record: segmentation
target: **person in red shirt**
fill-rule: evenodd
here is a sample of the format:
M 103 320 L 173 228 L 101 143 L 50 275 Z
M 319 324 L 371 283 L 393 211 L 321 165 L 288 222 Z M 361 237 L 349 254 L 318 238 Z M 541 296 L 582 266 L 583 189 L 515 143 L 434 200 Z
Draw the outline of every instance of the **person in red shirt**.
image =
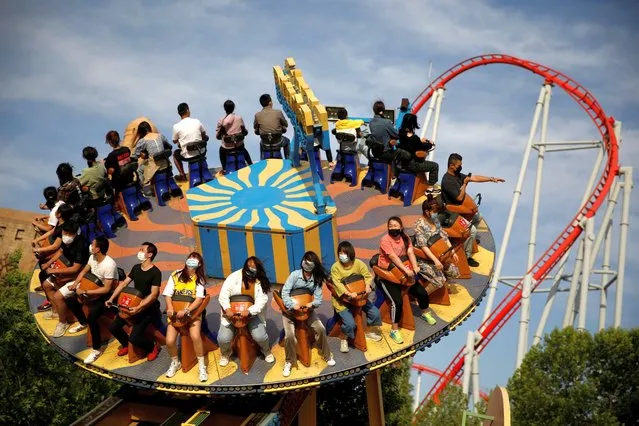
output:
M 391 264 L 398 268 L 407 276 L 413 280 L 420 271 L 410 239 L 404 231 L 402 222 L 399 217 L 393 216 L 387 221 L 388 234 L 382 237 L 380 244 L 380 253 L 377 266 L 384 269 L 389 268 Z M 401 318 L 403 306 L 402 295 L 402 286 L 385 280 L 380 280 L 382 289 L 391 306 L 392 328 L 389 336 L 398 344 L 403 344 L 403 339 L 398 324 Z M 436 321 L 429 311 L 429 296 L 423 286 L 416 279 L 409 290 L 410 294 L 417 299 L 419 307 L 422 312 L 421 317 L 431 325 L 435 325 Z M 410 265 L 403 263 L 407 257 Z

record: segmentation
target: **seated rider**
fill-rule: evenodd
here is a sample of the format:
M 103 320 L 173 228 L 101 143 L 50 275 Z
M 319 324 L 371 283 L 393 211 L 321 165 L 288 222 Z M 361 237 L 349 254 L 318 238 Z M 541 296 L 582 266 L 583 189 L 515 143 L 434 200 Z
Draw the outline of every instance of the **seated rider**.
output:
M 80 183 L 83 191 L 88 191 L 89 195 L 89 207 L 97 207 L 105 202 L 106 199 L 112 196 L 112 189 L 108 179 L 106 168 L 102 162 L 97 161 L 98 153 L 95 147 L 86 146 L 82 152 L 82 156 L 87 162 L 88 167 L 83 170 L 79 178 Z
M 438 216 L 439 208 L 439 201 L 430 194 L 427 199 L 422 203 L 422 217 L 418 219 L 414 226 L 415 230 L 415 246 L 421 248 L 427 256 L 428 260 L 418 259 L 418 265 L 420 270 L 419 274 L 423 281 L 428 283 L 426 289 L 429 295 L 438 289 L 443 287 L 448 279 L 453 279 L 459 277 L 459 271 L 454 262 L 458 261 L 457 254 L 453 252 L 452 257 L 453 262 L 448 263 L 444 265 L 431 251 L 428 247 L 429 240 L 435 235 L 439 234 L 442 239 L 446 242 L 448 247 L 451 247 L 447 234 L 441 227 Z
M 387 222 L 388 234 L 382 237 L 380 244 L 380 252 L 378 260 L 378 267 L 388 270 L 391 264 L 400 269 L 409 279 L 414 279 L 416 274 L 421 273 L 415 256 L 412 243 L 404 231 L 401 219 L 393 215 Z M 398 326 L 403 312 L 403 302 L 402 285 L 381 279 L 379 279 L 382 289 L 391 307 L 391 326 L 390 337 L 397 343 L 401 345 L 404 341 Z M 413 283 L 410 287 L 409 292 L 417 301 L 422 313 L 420 317 L 431 325 L 436 324 L 436 320 L 429 311 L 429 295 L 417 279 Z M 407 256 L 410 262 L 410 266 L 405 265 L 401 258 Z
M 32 224 L 39 234 L 45 233 L 51 231 L 57 224 L 56 213 L 60 205 L 64 204 L 64 201 L 58 199 L 58 193 L 56 188 L 52 186 L 44 188 L 43 194 L 46 201 L 44 204 L 40 204 L 40 209 L 45 210 L 50 210 L 50 214 L 35 217 Z
M 80 201 L 81 189 L 81 183 L 73 174 L 73 167 L 68 163 L 60 163 L 56 170 L 56 174 L 58 178 L 60 186 L 58 188 L 58 199 L 71 206 L 77 206 Z
M 461 173 L 462 169 L 462 156 L 456 153 L 452 153 L 448 159 L 448 168 L 446 174 L 443 176 L 441 186 L 441 193 L 443 201 L 447 204 L 455 205 L 459 205 L 463 203 L 466 196 L 466 190 L 468 183 L 473 182 L 477 183 L 490 182 L 505 182 L 504 178 L 488 177 L 477 175 L 466 175 Z M 473 250 L 473 242 L 476 238 L 477 232 L 477 227 L 481 221 L 481 215 L 478 211 L 471 221 L 470 233 L 471 237 L 465 241 L 464 246 L 469 266 L 474 267 L 479 266 L 479 262 L 472 258 Z
M 271 97 L 267 94 L 262 94 L 259 99 L 262 110 L 257 112 L 254 117 L 254 131 L 256 135 L 260 135 L 261 139 L 261 149 L 267 141 L 266 138 L 269 134 L 273 135 L 275 140 L 275 135 L 281 135 L 279 142 L 276 143 L 274 147 L 278 149 L 283 148 L 284 152 L 284 158 L 288 159 L 290 155 L 290 140 L 283 134 L 287 132 L 288 123 L 282 111 L 274 109 Z
M 218 121 L 216 131 L 216 139 L 221 140 L 222 142 L 219 150 L 219 154 L 223 172 L 226 173 L 226 160 L 228 152 L 236 150 L 242 153 L 248 165 L 253 165 L 250 155 L 246 149 L 244 142 L 245 137 L 248 133 L 242 117 L 234 113 L 235 105 L 232 100 L 226 100 L 223 105 L 226 114 Z
M 273 363 L 275 359 L 271 352 L 268 335 L 266 329 L 265 311 L 268 301 L 268 293 L 270 289 L 270 282 L 267 277 L 262 263 L 256 256 L 251 256 L 245 261 L 243 268 L 230 274 L 224 282 L 220 291 L 219 302 L 223 313 L 218 334 L 218 344 L 221 351 L 220 366 L 228 365 L 231 354 L 231 344 L 237 330 L 229 319 L 233 316 L 230 299 L 232 296 L 243 295 L 248 295 L 254 298 L 254 304 L 242 313 L 243 317 L 251 317 L 248 321 L 248 329 L 253 339 L 259 346 L 267 363 Z
M 373 104 L 373 111 L 374 115 L 369 124 L 370 134 L 374 139 L 383 145 L 380 151 L 376 152 L 373 152 L 373 156 L 377 159 L 391 164 L 395 158 L 395 153 L 393 149 L 394 145 L 398 139 L 399 135 L 392 121 L 384 117 L 383 114 L 385 111 L 385 106 L 383 102 L 378 100 Z
M 137 254 L 138 264 L 134 265 L 126 279 L 121 281 L 111 296 L 104 304 L 109 307 L 116 303 L 121 292 L 132 282 L 134 288 L 140 292 L 143 298 L 139 305 L 130 309 L 128 321 L 132 322 L 130 334 L 123 331 L 128 322 L 119 316 L 109 325 L 109 330 L 121 345 L 117 353 L 118 357 L 128 355 L 128 346 L 129 342 L 143 350 L 147 355 L 147 360 L 152 361 L 156 359 L 160 351 L 160 346 L 145 336 L 148 325 L 161 323 L 160 304 L 158 300 L 162 278 L 162 274 L 160 270 L 153 262 L 158 251 L 156 246 L 149 242 L 143 242 Z
M 404 115 L 399 132 L 399 143 L 397 147 L 397 159 L 400 161 L 403 168 L 414 173 L 428 173 L 428 187 L 426 191 L 435 194 L 439 194 L 439 188 L 436 184 L 438 177 L 439 165 L 435 162 L 426 160 L 425 157 L 421 157 L 416 154 L 420 152 L 426 153 L 435 147 L 428 139 L 421 138 L 415 134 L 415 130 L 419 128 L 417 121 L 417 116 L 411 113 L 408 113 Z
M 87 264 L 73 282 L 66 284 L 55 293 L 56 303 L 59 308 L 59 327 L 61 323 L 67 329 L 69 324 L 65 324 L 66 319 L 67 307 L 72 311 L 79 323 L 67 330 L 71 334 L 75 334 L 89 327 L 91 332 L 92 350 L 84 360 L 84 364 L 90 364 L 96 361 L 103 352 L 101 330 L 99 319 L 107 310 L 105 303 L 109 298 L 118 280 L 118 269 L 115 261 L 108 255 L 109 241 L 106 237 L 100 236 L 93 241 L 90 247 L 91 254 Z M 80 282 L 89 271 L 102 282 L 103 286 L 92 290 L 86 290 L 79 288 Z M 81 301 L 87 304 L 89 309 L 89 315 L 85 316 Z M 85 298 L 93 298 L 90 302 L 81 299 Z
M 336 136 L 341 133 L 351 134 L 356 138 L 351 142 L 340 142 L 340 151 L 356 151 L 366 155 L 366 150 L 363 141 L 361 128 L 364 124 L 363 120 L 348 119 L 348 111 L 344 108 L 340 108 L 337 113 L 338 120 L 335 124 L 335 134 Z
M 152 179 L 156 172 L 169 168 L 170 164 L 166 158 L 156 159 L 154 157 L 162 152 L 171 150 L 171 146 L 165 137 L 161 134 L 152 132 L 152 128 L 148 122 L 144 121 L 139 124 L 136 137 L 137 140 L 133 157 L 138 159 L 138 175 L 141 179 L 142 175 L 143 186 L 147 186 L 151 183 Z
M 177 340 L 178 329 L 174 327 L 171 319 L 174 315 L 180 320 L 190 317 L 191 313 L 198 308 L 205 298 L 205 287 L 206 281 L 202 256 L 196 252 L 191 252 L 188 257 L 183 268 L 172 273 L 163 292 L 165 298 L 167 314 L 169 320 L 166 337 L 166 345 L 172 361 L 165 375 L 169 378 L 173 377 L 182 366 L 178 358 Z M 187 326 L 198 362 L 199 372 L 199 381 L 204 382 L 208 381 L 208 374 L 204 356 L 203 341 L 201 337 L 202 322 L 207 312 L 203 311 L 199 318 L 194 318 Z M 187 307 L 176 313 L 171 300 L 175 295 L 188 296 L 194 299 Z
M 135 180 L 135 173 L 136 167 L 131 158 L 131 152 L 128 147 L 120 145 L 120 137 L 118 131 L 112 130 L 105 135 L 105 141 L 112 149 L 105 159 L 104 164 L 108 174 L 111 178 L 111 183 L 116 195 L 120 193 L 123 188 Z
M 287 310 L 297 310 L 301 308 L 312 309 L 306 322 L 313 331 L 320 356 L 326 361 L 329 366 L 334 366 L 335 362 L 329 346 L 325 328 L 315 310 L 320 307 L 322 302 L 322 286 L 328 278 L 328 274 L 323 267 L 320 259 L 316 253 L 309 251 L 304 254 L 301 263 L 301 269 L 293 271 L 287 279 L 281 291 L 282 300 Z M 285 362 L 282 375 L 287 378 L 290 374 L 292 366 L 297 363 L 297 355 L 295 331 L 295 322 L 283 313 L 282 317 L 283 321 L 285 349 Z M 291 291 L 297 289 L 306 289 L 312 291 L 314 300 L 303 307 L 290 297 Z
M 337 248 L 338 261 L 333 264 L 331 268 L 331 278 L 335 293 L 340 297 L 345 294 L 353 299 L 359 297 L 354 293 L 349 293 L 342 281 L 346 278 L 352 275 L 361 275 L 364 279 L 366 283 L 366 294 L 372 293 L 372 287 L 373 277 L 365 263 L 355 257 L 355 250 L 351 243 L 347 241 L 342 241 Z M 347 305 L 339 298 L 332 296 L 332 304 L 335 311 L 340 317 L 342 321 L 341 329 L 347 338 L 355 339 L 355 322 L 352 314 Z M 382 337 L 379 331 L 379 326 L 382 324 L 380 314 L 378 308 L 368 299 L 366 304 L 362 309 L 366 315 L 367 320 L 367 324 L 370 328 L 374 327 L 378 330 L 366 332 L 366 338 L 375 341 L 380 341 Z M 349 350 L 347 339 L 342 339 L 340 345 L 340 352 L 347 353 Z
M 177 112 L 182 119 L 173 126 L 173 135 L 172 139 L 174 144 L 178 145 L 178 149 L 173 152 L 173 159 L 179 174 L 175 179 L 178 181 L 186 181 L 187 178 L 182 164 L 198 154 L 188 153 L 187 146 L 189 143 L 201 141 L 206 142 L 210 139 L 206 131 L 200 120 L 191 117 L 190 109 L 187 103 L 180 103 L 177 108 Z

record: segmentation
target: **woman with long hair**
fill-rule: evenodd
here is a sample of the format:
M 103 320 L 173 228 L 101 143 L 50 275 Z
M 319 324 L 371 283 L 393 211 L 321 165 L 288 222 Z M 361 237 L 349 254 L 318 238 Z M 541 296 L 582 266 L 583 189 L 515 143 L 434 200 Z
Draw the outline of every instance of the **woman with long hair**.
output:
M 287 279 L 281 291 L 282 299 L 285 306 L 289 311 L 293 310 L 310 309 L 310 314 L 307 322 L 314 333 L 319 353 L 329 366 L 335 365 L 335 361 L 329 347 L 325 328 L 315 311 L 322 304 L 322 286 L 329 279 L 329 275 L 322 265 L 320 259 L 314 251 L 308 251 L 302 256 L 301 268 L 292 272 Z M 290 374 L 292 366 L 297 362 L 295 327 L 294 321 L 286 315 L 282 315 L 285 334 L 285 353 L 286 359 L 282 375 L 287 378 Z M 301 307 L 291 296 L 291 290 L 305 289 L 313 293 L 313 301 Z
M 404 231 L 403 223 L 399 217 L 393 216 L 387 220 L 388 234 L 382 237 L 380 244 L 380 252 L 378 260 L 378 266 L 383 269 L 387 269 L 392 265 L 399 269 L 410 279 L 414 279 L 420 271 L 410 239 Z M 391 316 L 392 324 L 390 336 L 396 343 L 403 344 L 403 339 L 398 325 L 401 318 L 403 306 L 402 293 L 402 286 L 385 280 L 380 280 L 382 289 L 391 306 Z M 417 299 L 419 307 L 422 312 L 421 318 L 431 325 L 436 323 L 429 310 L 429 297 L 424 287 L 415 280 L 408 292 Z M 409 265 L 405 264 L 401 257 L 408 257 Z
M 439 168 L 438 163 L 427 160 L 423 157 L 418 156 L 417 152 L 427 152 L 434 148 L 434 144 L 425 138 L 421 138 L 414 133 L 419 127 L 417 120 L 417 115 L 408 113 L 404 115 L 399 131 L 399 140 L 398 151 L 403 151 L 409 155 L 398 155 L 402 160 L 402 167 L 414 173 L 428 173 L 428 187 L 427 192 L 435 193 L 440 190 L 437 186 Z
M 448 278 L 453 279 L 459 277 L 459 271 L 454 262 L 458 261 L 457 254 L 453 252 L 452 256 L 452 261 L 444 264 L 432 253 L 427 244 L 431 238 L 437 235 L 446 242 L 447 246 L 451 248 L 447 233 L 441 227 L 438 217 L 440 205 L 437 199 L 430 195 L 422 204 L 422 208 L 423 216 L 415 223 L 415 246 L 420 247 L 429 259 L 418 259 L 418 265 L 420 270 L 419 275 L 427 284 L 426 289 L 429 294 L 444 286 Z
M 165 298 L 167 314 L 169 321 L 166 336 L 166 345 L 171 357 L 171 363 L 166 373 L 167 378 L 173 377 L 182 366 L 178 358 L 177 341 L 178 330 L 172 325 L 171 319 L 175 313 L 178 320 L 187 317 L 200 306 L 204 299 L 206 279 L 202 255 L 196 252 L 191 252 L 187 258 L 184 267 L 172 273 L 163 292 Z M 192 339 L 199 366 L 199 378 L 202 383 L 209 380 L 204 355 L 203 342 L 201 336 L 202 320 L 205 314 L 204 311 L 199 318 L 195 318 L 189 325 L 189 334 Z M 179 312 L 175 312 L 171 299 L 176 295 L 189 296 L 195 300 Z
M 256 256 L 250 256 L 244 263 L 242 269 L 233 272 L 227 277 L 222 286 L 219 297 L 219 302 L 222 309 L 221 323 L 218 333 L 218 344 L 221 351 L 220 366 L 228 365 L 232 350 L 231 345 L 236 329 L 230 320 L 233 315 L 230 299 L 234 296 L 245 295 L 252 297 L 254 301 L 253 305 L 241 313 L 244 318 L 248 318 L 248 329 L 253 339 L 260 347 L 266 362 L 271 363 L 275 361 L 270 349 L 269 339 L 266 329 L 265 311 L 268 301 L 268 293 L 270 289 L 270 283 L 262 263 Z
M 138 126 L 135 139 L 135 150 L 132 156 L 138 159 L 138 178 L 143 181 L 144 186 L 150 184 L 152 179 L 156 172 L 171 167 L 168 158 L 155 159 L 155 156 L 165 151 L 171 151 L 171 146 L 165 136 L 159 133 L 154 132 L 149 122 L 143 121 Z

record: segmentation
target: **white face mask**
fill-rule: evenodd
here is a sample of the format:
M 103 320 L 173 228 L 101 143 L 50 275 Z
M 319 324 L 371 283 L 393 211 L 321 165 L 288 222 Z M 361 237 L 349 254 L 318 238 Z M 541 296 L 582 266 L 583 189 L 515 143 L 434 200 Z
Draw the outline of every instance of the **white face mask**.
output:
M 199 266 L 199 262 L 198 260 L 193 258 L 189 258 L 186 262 L 186 266 L 191 269 L 195 269 Z
M 302 269 L 306 272 L 312 272 L 315 266 L 316 265 L 312 262 L 305 260 L 303 260 L 302 265 Z
M 339 260 L 340 262 L 345 264 L 349 262 L 350 260 L 348 255 L 343 253 L 340 253 L 339 256 Z
M 140 250 L 137 254 L 137 259 L 142 262 L 146 260 L 147 258 L 145 253 L 141 251 Z
M 74 242 L 75 237 L 67 236 L 68 235 L 63 235 L 62 237 L 62 241 L 65 245 L 69 245 Z

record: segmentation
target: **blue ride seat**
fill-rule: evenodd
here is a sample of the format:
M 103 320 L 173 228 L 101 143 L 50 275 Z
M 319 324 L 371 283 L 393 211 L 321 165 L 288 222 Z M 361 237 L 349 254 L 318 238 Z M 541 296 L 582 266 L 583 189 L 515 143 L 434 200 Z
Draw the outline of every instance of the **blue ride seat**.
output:
M 213 176 L 209 170 L 208 165 L 206 160 L 207 144 L 205 141 L 197 141 L 186 144 L 185 148 L 189 154 L 193 155 L 193 157 L 187 159 L 189 167 L 189 187 L 192 188 L 209 181 L 213 180 Z
M 267 159 L 282 159 L 282 133 L 267 133 L 260 135 L 260 157 L 262 160 Z
M 323 172 L 322 169 L 321 164 L 320 149 L 319 145 L 315 145 L 313 150 L 315 161 L 316 167 L 316 171 L 322 181 L 324 180 Z M 302 151 L 300 158 L 301 161 L 309 161 L 307 153 L 303 148 Z
M 245 161 L 244 153 L 236 149 L 227 152 L 226 157 L 226 172 L 229 173 L 234 172 L 243 168 L 247 166 L 246 159 Z
M 370 157 L 369 156 L 368 166 L 368 170 L 362 181 L 361 186 L 362 191 L 366 187 L 373 187 L 379 190 L 382 194 L 386 194 L 389 188 L 391 173 L 391 166 L 389 163 Z
M 126 220 L 115 208 L 111 199 L 110 201 L 96 208 L 96 214 L 98 222 L 102 231 L 107 238 L 115 238 L 116 236 L 114 231 L 117 227 L 126 225 Z
M 359 165 L 359 156 L 356 150 L 346 149 L 347 145 L 349 147 L 357 140 L 354 134 L 338 132 L 335 134 L 336 138 L 340 144 L 340 150 L 337 151 L 336 165 L 331 175 L 330 182 L 339 181 L 344 179 L 351 182 L 350 187 L 357 186 L 360 166 Z
M 87 251 L 90 244 L 96 237 L 104 236 L 103 232 L 99 229 L 95 220 L 90 220 L 80 225 L 80 230 L 81 234 L 85 236 L 85 241 Z
M 394 184 L 389 191 L 388 198 L 397 197 L 403 200 L 404 206 L 410 206 L 417 199 L 424 194 L 427 188 L 426 179 L 423 172 L 413 172 L 406 170 L 400 170 L 399 175 Z
M 124 187 L 120 192 L 128 215 L 131 221 L 138 221 L 138 216 L 142 210 L 152 210 L 152 205 L 149 199 L 144 196 L 138 183 L 134 182 Z
M 169 200 L 171 196 L 183 198 L 183 192 L 176 183 L 173 177 L 172 170 L 169 161 L 172 153 L 171 149 L 168 149 L 159 153 L 154 156 L 154 160 L 166 160 L 168 166 L 165 168 L 157 171 L 154 175 L 152 179 L 158 203 L 161 206 L 165 206 L 167 201 Z

